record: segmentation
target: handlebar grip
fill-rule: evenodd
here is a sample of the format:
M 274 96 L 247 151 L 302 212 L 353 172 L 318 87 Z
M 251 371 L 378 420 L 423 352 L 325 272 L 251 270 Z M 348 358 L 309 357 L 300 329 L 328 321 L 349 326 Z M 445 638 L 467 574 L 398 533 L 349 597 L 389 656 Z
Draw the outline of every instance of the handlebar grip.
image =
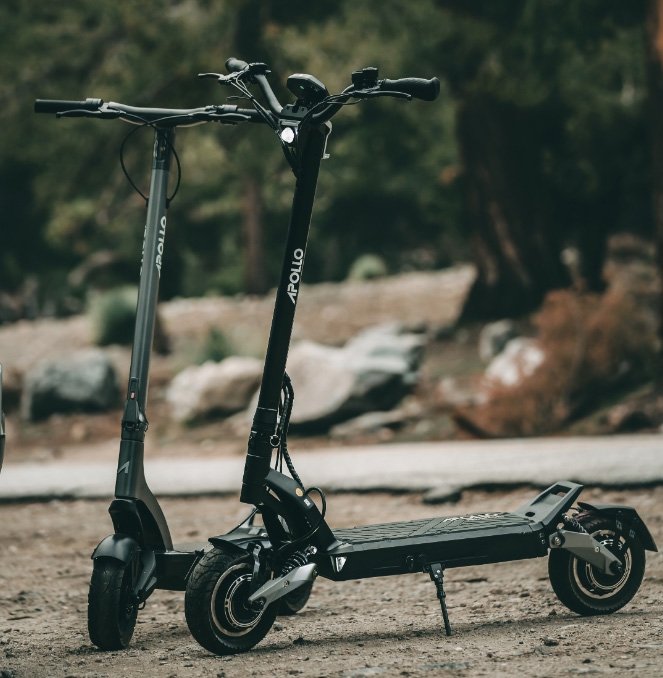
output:
M 380 90 L 400 92 L 425 101 L 433 101 L 438 97 L 440 89 L 440 83 L 439 78 L 435 77 L 430 79 L 416 78 L 402 78 L 393 80 L 387 79 L 381 80 Z
M 34 113 L 50 113 L 55 114 L 67 111 L 74 110 L 97 111 L 103 103 L 103 99 L 88 98 L 84 101 L 57 100 L 43 99 L 36 99 L 34 105 Z
M 227 59 L 225 63 L 226 70 L 231 73 L 240 71 L 247 67 L 249 63 L 236 58 L 232 57 Z

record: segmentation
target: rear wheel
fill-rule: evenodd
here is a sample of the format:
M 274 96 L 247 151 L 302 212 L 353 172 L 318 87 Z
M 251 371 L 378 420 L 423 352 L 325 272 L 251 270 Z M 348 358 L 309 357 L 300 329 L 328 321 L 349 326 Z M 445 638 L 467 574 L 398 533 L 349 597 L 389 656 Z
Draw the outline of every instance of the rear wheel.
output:
M 264 638 L 275 620 L 278 606 L 272 605 L 262 609 L 255 609 L 248 601 L 253 570 L 251 563 L 221 548 L 215 548 L 204 555 L 196 565 L 188 580 L 185 597 L 185 614 L 187 623 L 194 638 L 204 648 L 217 655 L 235 654 L 249 650 Z
M 124 563 L 112 558 L 97 558 L 94 562 L 88 597 L 88 629 L 91 642 L 102 650 L 116 650 L 125 649 L 129 644 L 135 628 L 138 608 L 133 595 L 132 563 Z
M 622 571 L 618 574 L 608 574 L 561 548 L 552 550 L 548 562 L 549 575 L 552 587 L 561 602 L 574 612 L 587 616 L 613 613 L 628 603 L 638 591 L 644 575 L 645 565 L 645 550 L 634 533 L 626 535 L 618 533 L 614 518 L 596 515 L 578 517 L 579 521 L 586 531 L 618 557 L 622 566 Z

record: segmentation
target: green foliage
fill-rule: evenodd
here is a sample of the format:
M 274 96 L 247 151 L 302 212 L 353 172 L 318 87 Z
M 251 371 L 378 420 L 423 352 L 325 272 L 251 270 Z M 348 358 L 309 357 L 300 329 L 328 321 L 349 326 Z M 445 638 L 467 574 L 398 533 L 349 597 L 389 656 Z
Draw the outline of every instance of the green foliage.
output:
M 364 254 L 357 258 L 353 263 L 348 274 L 348 279 L 357 281 L 373 279 L 386 276 L 388 272 L 386 264 L 382 258 L 373 254 Z
M 412 252 L 427 251 L 426 259 L 433 266 L 445 265 L 466 254 L 460 229 L 460 196 L 457 187 L 444 182 L 444 175 L 453 175 L 458 164 L 458 155 L 454 135 L 454 106 L 443 81 L 441 97 L 433 104 L 379 100 L 344 109 L 333 120 L 334 129 L 328 143 L 329 161 L 322 164 L 311 244 L 307 251 L 308 268 L 307 277 L 317 273 L 318 279 L 341 279 L 359 253 L 369 251 L 383 257 L 391 270 L 402 270 L 413 259 Z M 349 72 L 367 65 L 379 66 L 380 77 L 402 77 L 413 74 L 428 78 L 440 73 L 429 57 L 423 58 L 419 37 L 426 44 L 437 35 L 439 12 L 432 2 L 405 3 L 397 0 L 356 2 L 346 0 L 321 23 L 305 27 L 287 26 L 273 37 L 283 55 L 282 72 L 300 70 L 303 63 L 327 85 L 330 91 L 338 91 L 347 85 Z
M 126 183 L 115 157 L 128 127 L 119 123 L 32 115 L 32 99 L 100 97 L 137 105 L 188 106 L 222 102 L 230 92 L 194 76 L 201 71 L 221 71 L 228 55 L 269 62 L 280 98 L 291 99 L 283 84 L 290 72 L 312 72 L 334 92 L 347 85 L 352 69 L 376 64 L 383 77 L 441 76 L 441 98 L 433 104 L 379 100 L 344 109 L 335 119 L 328 147 L 332 159 L 323 162 L 305 275 L 308 281 L 343 278 L 360 252 L 375 252 L 391 270 L 445 265 L 468 255 L 463 166 L 456 140 L 456 118 L 467 100 L 480 95 L 517 111 L 546 185 L 553 223 L 570 241 L 597 228 L 650 230 L 642 33 L 643 3 L 597 0 L 563 3 L 556 0 L 473 1 L 445 0 L 286 1 L 132 0 L 71 0 L 66 3 L 8 0 L 0 5 L 0 124 L 0 207 L 4 222 L 0 252 L 0 289 L 18 289 L 27 275 L 60 276 L 100 249 L 117 251 L 130 273 L 116 283 L 136 282 L 146 208 Z M 250 179 L 261 186 L 264 287 L 276 285 L 294 180 L 269 130 L 256 126 L 223 127 L 210 125 L 178 131 L 177 148 L 182 161 L 183 185 L 171 208 L 161 287 L 162 296 L 244 291 L 252 268 L 246 258 L 245 187 Z M 134 134 L 125 153 L 133 179 L 146 191 L 151 161 L 151 129 Z M 64 293 L 52 286 L 45 295 Z
M 133 287 L 125 287 L 115 288 L 106 292 L 93 294 L 90 300 L 88 311 L 93 329 L 94 340 L 97 345 L 102 346 L 113 344 L 119 344 L 128 345 L 132 343 L 135 323 L 135 316 L 137 296 L 137 289 Z
M 645 3 L 640 0 L 624 3 L 613 0 L 589 0 L 565 4 L 552 0 L 515 0 L 506 4 L 485 0 L 462 4 L 449 0 L 439 3 L 441 32 L 430 53 L 460 106 L 479 97 L 484 103 L 499 102 L 518 114 L 525 144 L 529 142 L 543 180 L 542 197 L 549 203 L 555 225 L 571 240 L 581 240 L 588 234 L 619 230 L 652 230 L 648 190 L 648 152 L 646 136 L 646 91 L 644 29 Z
M 209 361 L 219 362 L 226 358 L 236 354 L 231 341 L 227 335 L 220 329 L 216 327 L 211 327 L 200 349 L 197 361 L 199 365 Z

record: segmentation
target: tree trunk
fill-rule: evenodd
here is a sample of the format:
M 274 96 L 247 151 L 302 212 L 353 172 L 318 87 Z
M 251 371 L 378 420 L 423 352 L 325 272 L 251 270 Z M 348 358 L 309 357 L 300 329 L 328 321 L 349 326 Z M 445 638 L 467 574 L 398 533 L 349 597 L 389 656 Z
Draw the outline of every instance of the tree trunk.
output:
M 551 221 L 541 168 L 541 137 L 536 112 L 523 110 L 498 101 L 486 94 L 467 97 L 458 116 L 458 135 L 464 170 L 466 214 L 473 244 L 477 275 L 461 314 L 461 321 L 482 320 L 518 316 L 538 307 L 547 291 L 570 284 L 568 272 L 560 259 L 561 241 L 559 230 Z
M 244 181 L 242 207 L 242 221 L 244 256 L 244 287 L 246 292 L 252 294 L 262 294 L 266 292 L 266 279 L 264 267 L 263 220 L 262 190 L 259 182 L 254 176 L 247 176 Z
M 261 179 L 264 172 L 253 159 L 242 158 L 244 177 L 242 191 L 242 233 L 244 276 L 244 290 L 251 294 L 262 294 L 268 291 L 264 266 L 263 201 Z M 271 3 L 263 0 L 244 0 L 236 4 L 236 21 L 234 33 L 234 56 L 249 62 L 263 61 L 270 62 L 269 55 L 266 51 L 263 39 L 264 27 L 271 10 Z
M 651 158 L 651 174 L 655 237 L 659 275 L 663 275 L 663 0 L 649 0 L 646 25 L 648 100 Z M 663 393 L 663 292 L 659 300 L 659 352 L 655 377 L 657 390 Z

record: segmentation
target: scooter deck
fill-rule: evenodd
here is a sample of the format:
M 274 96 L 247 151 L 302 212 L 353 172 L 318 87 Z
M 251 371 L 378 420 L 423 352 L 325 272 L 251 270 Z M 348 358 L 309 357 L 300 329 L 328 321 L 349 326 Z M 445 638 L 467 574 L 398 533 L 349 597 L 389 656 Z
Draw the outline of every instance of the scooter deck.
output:
M 515 527 L 522 526 L 527 526 L 531 524 L 529 520 L 512 513 L 499 513 L 489 512 L 458 516 L 440 517 L 429 519 L 389 523 L 356 527 L 336 530 L 335 535 L 339 540 L 353 544 L 367 544 L 367 543 L 439 536 L 464 532 L 509 526 Z
M 321 567 L 323 575 L 335 580 L 340 580 L 414 572 L 433 562 L 440 563 L 445 567 L 453 567 L 536 557 L 547 554 L 547 544 L 539 523 L 515 513 L 494 513 L 490 512 L 365 526 L 335 530 L 334 535 L 340 543 L 328 551 L 330 568 Z
M 582 489 L 581 485 L 566 481 L 559 481 L 513 512 L 490 512 L 371 525 L 334 530 L 336 541 L 317 558 L 321 575 L 334 580 L 343 580 L 420 571 L 433 563 L 440 564 L 445 568 L 532 558 L 546 555 L 548 550 L 548 535 L 560 519 L 560 515 L 569 508 Z

